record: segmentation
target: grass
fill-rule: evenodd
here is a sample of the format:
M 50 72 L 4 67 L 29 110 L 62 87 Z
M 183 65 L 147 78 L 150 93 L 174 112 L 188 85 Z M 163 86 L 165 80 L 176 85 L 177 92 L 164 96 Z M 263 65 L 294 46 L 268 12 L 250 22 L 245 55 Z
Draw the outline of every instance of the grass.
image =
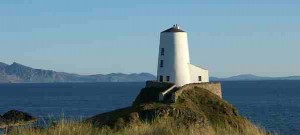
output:
M 198 113 L 198 115 L 203 115 L 210 123 L 214 125 L 218 125 L 222 124 L 226 125 L 228 124 L 234 127 L 241 127 L 242 129 L 243 123 L 247 120 L 245 119 L 239 115 L 238 111 L 235 107 L 224 100 L 223 100 L 211 92 L 201 88 L 195 87 L 195 88 L 183 92 L 179 97 L 176 103 L 175 103 L 178 108 L 189 109 L 193 111 L 194 112 Z
M 44 129 L 28 128 L 24 128 L 20 127 L 13 130 L 9 135 L 242 135 L 240 134 L 247 135 L 264 135 L 269 134 L 265 130 L 250 123 L 245 123 L 246 125 L 242 132 L 239 128 L 234 128 L 230 126 L 226 126 L 222 125 L 214 127 L 207 125 L 208 126 L 192 125 L 187 126 L 176 123 L 173 118 L 169 117 L 163 117 L 155 120 L 151 122 L 141 122 L 143 121 L 136 122 L 122 128 L 112 128 L 104 127 L 98 128 L 89 123 L 84 123 L 76 121 L 69 121 L 62 119 L 57 125 Z

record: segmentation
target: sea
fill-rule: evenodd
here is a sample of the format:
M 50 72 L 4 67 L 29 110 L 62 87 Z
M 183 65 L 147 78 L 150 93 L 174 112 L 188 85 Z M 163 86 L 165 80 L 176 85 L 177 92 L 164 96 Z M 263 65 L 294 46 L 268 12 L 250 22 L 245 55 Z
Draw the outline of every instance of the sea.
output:
M 13 109 L 27 112 L 34 116 L 35 116 L 45 123 L 51 119 L 67 118 L 76 119 L 82 119 L 101 113 L 106 112 L 131 105 L 133 101 L 140 91 L 145 86 L 145 82 L 132 82 L 128 83 L 122 82 L 115 82 L 113 83 L 51 83 L 35 84 L 31 83 L 13 84 L 0 84 L 0 114 L 2 114 Z M 223 98 L 225 100 L 236 106 L 239 111 L 239 113 L 258 125 L 270 131 L 274 131 L 280 134 L 295 135 L 300 133 L 300 81 L 227 81 L 222 82 Z

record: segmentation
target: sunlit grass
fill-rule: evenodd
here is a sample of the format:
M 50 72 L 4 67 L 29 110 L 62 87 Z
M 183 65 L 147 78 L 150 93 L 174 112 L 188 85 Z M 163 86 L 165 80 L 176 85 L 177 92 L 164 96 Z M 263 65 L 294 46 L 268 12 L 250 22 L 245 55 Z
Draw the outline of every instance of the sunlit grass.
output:
M 98 128 L 89 123 L 85 123 L 76 121 L 72 121 L 63 119 L 61 121 L 54 125 L 44 129 L 40 128 L 27 128 L 23 127 L 16 128 L 9 134 L 12 135 L 242 135 L 240 134 L 247 135 L 265 135 L 269 133 L 261 128 L 247 121 L 243 124 L 245 125 L 242 130 L 238 128 L 234 128 L 230 126 L 222 125 L 218 126 L 218 125 L 214 126 L 208 125 L 207 126 L 193 125 L 185 126 L 187 125 L 180 125 L 174 122 L 173 118 L 160 118 L 150 122 L 145 122 L 139 121 L 128 125 L 121 128 L 114 128 L 104 127 Z

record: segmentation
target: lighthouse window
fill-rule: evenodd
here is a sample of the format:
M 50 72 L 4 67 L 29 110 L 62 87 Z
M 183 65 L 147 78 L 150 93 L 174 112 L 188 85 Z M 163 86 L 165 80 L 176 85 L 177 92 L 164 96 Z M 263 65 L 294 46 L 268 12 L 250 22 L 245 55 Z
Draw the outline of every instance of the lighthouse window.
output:
M 164 56 L 164 52 L 165 52 L 164 48 L 161 48 L 161 56 Z
M 202 77 L 200 76 L 198 76 L 198 81 L 202 81 Z
M 160 76 L 159 81 L 162 82 L 163 82 L 163 76 Z
M 163 67 L 164 63 L 164 61 L 162 59 L 160 62 L 160 67 Z
M 170 80 L 170 76 L 167 76 L 167 82 L 171 81 Z

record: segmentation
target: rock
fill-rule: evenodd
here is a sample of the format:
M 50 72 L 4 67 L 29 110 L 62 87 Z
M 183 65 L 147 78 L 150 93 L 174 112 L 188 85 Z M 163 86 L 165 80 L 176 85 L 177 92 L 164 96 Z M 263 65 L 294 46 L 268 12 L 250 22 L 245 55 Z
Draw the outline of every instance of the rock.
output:
M 150 122 L 156 119 L 164 118 L 171 118 L 173 123 L 179 126 L 184 126 L 188 127 L 192 125 L 197 125 L 204 126 L 209 125 L 213 126 L 214 125 L 227 124 L 233 127 L 243 128 L 246 119 L 240 116 L 238 112 L 234 106 L 223 100 L 219 97 L 208 90 L 203 88 L 195 87 L 191 87 L 185 90 L 179 95 L 178 100 L 174 103 L 169 103 L 159 102 L 157 99 L 158 95 L 162 88 L 147 87 L 142 89 L 140 93 L 134 102 L 132 106 L 125 108 L 97 115 L 86 120 L 94 125 L 99 127 L 108 126 L 114 128 L 120 128 L 120 126 L 124 126 L 129 125 L 133 122 L 138 121 L 148 121 Z M 180 90 L 181 88 L 177 89 Z
M 6 125 L 6 121 L 0 114 L 0 127 L 2 127 Z
M 12 111 L 9 111 L 2 116 L 2 118 L 6 120 L 7 123 L 12 124 L 21 124 L 27 122 L 31 122 L 36 121 L 36 118 L 32 116 L 27 113 L 15 110 L 10 110 Z

